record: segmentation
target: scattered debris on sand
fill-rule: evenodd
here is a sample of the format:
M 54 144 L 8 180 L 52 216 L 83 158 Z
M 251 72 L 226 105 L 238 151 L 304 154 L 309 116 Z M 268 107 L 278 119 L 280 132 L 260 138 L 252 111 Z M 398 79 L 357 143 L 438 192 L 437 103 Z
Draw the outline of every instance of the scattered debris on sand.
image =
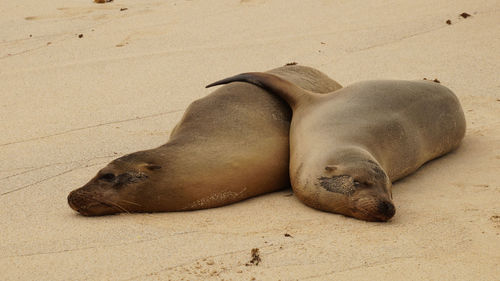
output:
M 425 80 L 431 81 L 437 83 L 441 83 L 439 82 L 441 81 L 436 78 L 433 79 L 433 80 L 425 78 L 422 79 Z
M 460 14 L 461 17 L 465 19 L 466 18 L 471 17 L 471 15 L 465 12 L 464 12 Z
M 261 262 L 260 253 L 258 248 L 253 248 L 251 251 L 251 255 L 252 259 L 247 263 L 244 265 L 248 266 L 252 265 L 252 264 L 257 266 Z

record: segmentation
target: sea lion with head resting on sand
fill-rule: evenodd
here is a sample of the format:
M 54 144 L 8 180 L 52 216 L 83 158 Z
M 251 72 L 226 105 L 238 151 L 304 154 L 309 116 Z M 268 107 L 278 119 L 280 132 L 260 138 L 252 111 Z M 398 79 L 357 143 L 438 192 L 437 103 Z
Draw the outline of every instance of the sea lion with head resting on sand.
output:
M 264 193 L 274 191 L 289 185 L 288 167 L 289 151 L 289 130 L 291 114 L 289 107 L 278 98 L 255 86 L 243 82 L 221 88 L 207 96 L 194 102 L 189 106 L 181 120 L 174 129 L 167 143 L 157 148 L 133 153 L 114 160 L 101 170 L 84 186 L 71 192 L 68 197 L 68 203 L 73 209 L 86 216 L 104 215 L 122 212 L 150 212 L 192 210 L 222 206 Z M 269 72 L 309 90 L 317 92 L 330 92 L 340 88 L 340 85 L 319 71 L 309 67 L 292 65 L 278 68 Z
M 290 174 L 292 187 L 296 196 L 307 205 L 322 210 L 345 215 L 368 221 L 387 221 L 396 213 L 392 198 L 392 182 L 397 180 L 413 172 L 426 162 L 442 155 L 458 147 L 465 134 L 466 123 L 463 111 L 457 98 L 448 88 L 433 82 L 425 81 L 369 81 L 356 83 L 329 94 L 321 95 L 268 73 L 243 73 L 211 84 L 207 87 L 239 81 L 251 83 L 261 87 L 283 98 L 293 108 L 293 113 L 290 134 Z

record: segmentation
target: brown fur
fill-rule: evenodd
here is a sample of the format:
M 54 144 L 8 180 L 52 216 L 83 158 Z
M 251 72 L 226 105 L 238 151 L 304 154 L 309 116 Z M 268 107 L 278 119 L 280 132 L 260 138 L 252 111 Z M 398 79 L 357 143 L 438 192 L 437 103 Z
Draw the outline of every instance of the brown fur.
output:
M 279 189 L 289 185 L 288 167 L 289 153 L 289 130 L 291 115 L 289 107 L 279 99 L 258 87 L 244 83 L 239 83 L 221 88 L 207 96 L 194 102 L 189 106 L 181 120 L 174 129 L 167 143 L 157 148 L 130 154 L 112 161 L 84 186 L 70 193 L 68 197 L 68 204 L 75 210 L 86 216 L 111 214 L 121 212 L 149 212 L 191 210 L 222 206 L 254 196 Z M 270 72 L 310 90 L 321 92 L 330 92 L 340 88 L 340 85 L 315 69 L 302 66 L 286 66 L 275 69 Z
M 392 202 L 392 187 L 391 183 L 413 172 L 426 162 L 450 151 L 458 146 L 465 134 L 465 118 L 458 99 L 449 89 L 436 83 L 425 81 L 367 81 L 354 84 L 326 95 L 319 95 L 270 74 L 260 73 L 245 73 L 213 83 L 209 86 L 224 84 L 236 81 L 245 81 L 262 87 L 283 98 L 294 109 L 290 133 L 290 174 L 292 186 L 297 197 L 309 206 L 322 210 L 342 214 L 369 221 L 388 221 L 395 213 L 395 208 Z

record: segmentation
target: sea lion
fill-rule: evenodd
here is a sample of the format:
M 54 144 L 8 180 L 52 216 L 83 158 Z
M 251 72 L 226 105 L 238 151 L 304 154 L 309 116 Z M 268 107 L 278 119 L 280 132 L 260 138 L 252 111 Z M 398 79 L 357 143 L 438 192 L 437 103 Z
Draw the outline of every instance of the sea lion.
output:
M 369 81 L 356 83 L 329 94 L 320 95 L 271 74 L 261 73 L 245 73 L 210 84 L 207 87 L 238 81 L 248 82 L 268 90 L 283 98 L 293 108 L 293 113 L 290 134 L 290 174 L 292 187 L 297 197 L 307 205 L 322 210 L 345 215 L 368 221 L 387 221 L 396 213 L 392 198 L 392 183 L 416 170 L 427 161 L 440 156 L 458 147 L 465 134 L 465 117 L 457 97 L 447 88 L 436 83 L 427 81 Z
M 95 177 L 82 187 L 71 192 L 68 197 L 68 203 L 73 209 L 86 216 L 104 215 L 122 212 L 150 212 L 192 210 L 221 206 L 289 186 L 288 166 L 289 152 L 288 142 L 291 112 L 288 106 L 278 98 L 255 86 L 244 82 L 224 87 L 192 103 L 172 132 L 167 143 L 157 148 L 133 153 L 114 160 L 97 173 Z M 302 87 L 317 92 L 330 92 L 340 88 L 340 85 L 319 71 L 309 67 L 296 65 L 282 67 L 269 71 Z

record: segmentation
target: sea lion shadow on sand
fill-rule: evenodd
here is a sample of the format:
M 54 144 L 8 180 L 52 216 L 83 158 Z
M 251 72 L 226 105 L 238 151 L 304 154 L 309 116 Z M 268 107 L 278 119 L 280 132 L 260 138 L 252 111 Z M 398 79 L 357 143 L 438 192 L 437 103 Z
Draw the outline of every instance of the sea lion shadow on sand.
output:
M 290 108 L 280 99 L 260 88 L 246 83 L 239 83 L 223 87 L 203 98 L 193 102 L 173 130 L 167 143 L 157 148 L 129 154 L 112 161 L 84 186 L 73 191 L 68 196 L 68 202 L 71 208 L 86 216 L 106 215 L 123 212 L 155 212 L 193 210 L 222 206 L 261 194 L 278 190 L 289 185 L 288 165 L 289 161 L 289 131 L 291 116 Z M 291 65 L 274 69 L 269 72 L 311 91 L 325 93 L 340 89 L 340 85 L 321 72 L 310 67 Z

